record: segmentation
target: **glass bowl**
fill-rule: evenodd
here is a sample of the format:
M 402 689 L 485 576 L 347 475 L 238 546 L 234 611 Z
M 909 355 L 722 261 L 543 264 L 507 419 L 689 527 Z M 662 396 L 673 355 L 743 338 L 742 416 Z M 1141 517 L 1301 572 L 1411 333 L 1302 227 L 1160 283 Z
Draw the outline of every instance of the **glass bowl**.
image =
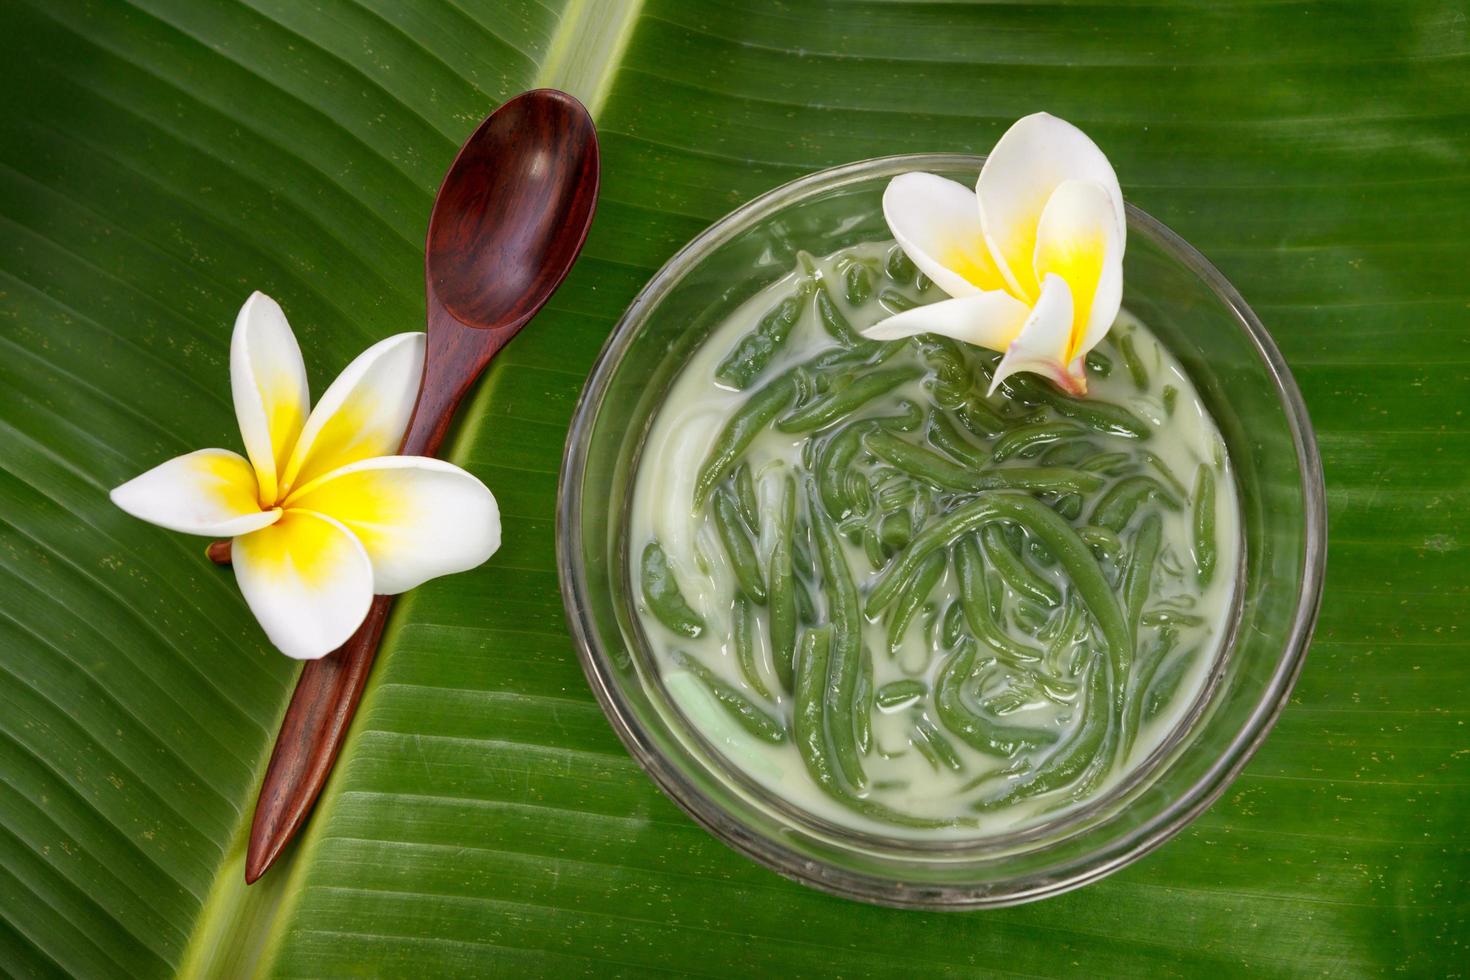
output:
M 1234 626 L 1212 674 L 1187 715 L 1149 758 L 1105 793 L 1054 818 L 1002 835 L 970 840 L 904 840 L 844 828 L 797 809 L 734 768 L 675 709 L 640 631 L 629 573 L 627 523 L 633 480 L 645 434 L 674 376 L 707 334 L 745 300 L 793 268 L 799 249 L 821 256 L 866 240 L 890 238 L 881 210 L 882 189 L 896 174 L 921 169 L 973 184 L 983 157 L 933 154 L 878 158 L 818 172 L 768 192 L 720 220 L 673 257 L 636 298 L 604 346 L 574 412 L 560 475 L 557 533 L 558 567 L 567 616 L 588 681 L 617 734 L 658 785 L 705 828 L 732 847 L 790 878 L 832 893 L 888 906 L 939 908 L 995 907 L 1039 899 L 1097 880 L 1157 847 L 1214 802 L 1262 743 L 1300 671 L 1318 608 L 1325 555 L 1324 491 L 1314 435 L 1297 388 L 1277 348 L 1239 294 L 1203 256 L 1158 221 L 1129 205 L 1124 302 L 1183 363 L 1219 426 L 1232 460 L 1242 513 L 1243 544 Z

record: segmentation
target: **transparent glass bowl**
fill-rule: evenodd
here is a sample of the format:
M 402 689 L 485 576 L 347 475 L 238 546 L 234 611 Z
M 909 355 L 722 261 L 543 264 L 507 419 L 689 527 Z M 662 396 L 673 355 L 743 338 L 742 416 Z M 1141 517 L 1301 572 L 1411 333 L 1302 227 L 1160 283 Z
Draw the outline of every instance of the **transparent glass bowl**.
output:
M 863 833 L 824 821 L 772 795 L 726 761 L 673 707 L 637 622 L 628 558 L 628 506 L 643 440 L 671 382 L 690 354 L 732 310 L 793 267 L 800 249 L 820 256 L 863 241 L 889 239 L 880 200 L 889 178 L 918 169 L 972 184 L 984 159 L 960 154 L 884 157 L 822 171 L 775 189 L 723 218 L 675 255 L 633 302 L 602 350 L 573 416 L 559 486 L 557 548 L 563 600 L 585 673 L 616 733 L 661 788 L 712 834 L 783 875 L 839 895 L 899 907 L 967 908 L 1008 905 L 1050 896 L 1100 878 L 1156 848 L 1214 801 L 1254 753 L 1282 708 L 1301 667 L 1318 608 L 1325 555 L 1324 489 L 1314 436 L 1297 388 L 1271 338 L 1237 292 L 1202 255 L 1146 213 L 1129 206 L 1124 302 L 1182 362 L 1220 427 L 1238 479 L 1244 542 L 1234 630 L 1209 682 L 1180 726 L 1136 771 L 1088 803 L 1012 833 L 969 841 L 924 841 Z

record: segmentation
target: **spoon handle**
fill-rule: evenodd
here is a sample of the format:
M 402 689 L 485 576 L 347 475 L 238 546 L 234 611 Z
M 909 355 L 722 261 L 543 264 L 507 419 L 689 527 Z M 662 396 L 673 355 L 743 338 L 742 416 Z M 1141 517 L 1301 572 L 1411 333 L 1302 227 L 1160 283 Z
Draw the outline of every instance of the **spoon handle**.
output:
M 363 623 L 342 647 L 318 660 L 306 663 L 287 709 L 264 778 L 253 817 L 245 866 L 245 882 L 251 885 L 273 864 L 304 822 L 334 764 L 365 685 L 392 602 L 392 596 L 375 596 Z
M 253 818 L 245 867 L 246 884 L 254 883 L 274 862 L 305 821 L 333 767 L 369 675 L 394 597 L 375 596 L 364 622 L 345 644 L 322 659 L 306 662 L 287 710 L 263 781 Z M 491 359 L 515 331 L 468 328 L 452 317 L 429 289 L 429 326 L 423 380 L 413 415 L 400 448 L 401 455 L 433 456 L 442 442 L 458 404 Z
M 467 327 L 452 316 L 438 301 L 431 288 L 429 292 L 428 310 L 429 327 L 427 335 L 424 372 L 419 395 L 399 451 L 400 456 L 434 456 L 445 436 L 459 403 L 492 359 L 519 328 L 486 329 Z

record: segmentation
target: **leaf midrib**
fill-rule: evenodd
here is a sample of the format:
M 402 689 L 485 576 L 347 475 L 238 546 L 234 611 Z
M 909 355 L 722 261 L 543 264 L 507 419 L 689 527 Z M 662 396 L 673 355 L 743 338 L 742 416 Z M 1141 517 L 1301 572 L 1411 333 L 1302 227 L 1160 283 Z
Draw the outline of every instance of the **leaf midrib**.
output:
M 293 914 L 302 881 L 322 841 L 322 832 L 342 791 L 342 773 L 348 769 L 361 724 L 376 702 L 386 661 L 392 657 L 404 620 L 411 615 L 412 596 L 397 599 L 381 642 L 379 654 L 337 764 L 294 847 L 253 887 L 243 883 L 244 860 L 254 808 L 252 799 L 241 808 L 239 823 L 192 929 L 179 968 L 179 976 L 247 977 L 268 975 Z M 595 119 L 600 113 L 633 33 L 644 0 L 571 0 L 536 78 L 536 86 L 562 89 L 579 98 Z M 457 427 L 459 433 L 444 456 L 451 461 L 464 462 L 468 436 L 485 419 L 499 371 L 492 369 L 481 384 Z M 274 747 L 272 739 L 265 742 L 254 771 L 263 775 Z M 270 730 L 276 730 L 286 707 L 284 703 Z

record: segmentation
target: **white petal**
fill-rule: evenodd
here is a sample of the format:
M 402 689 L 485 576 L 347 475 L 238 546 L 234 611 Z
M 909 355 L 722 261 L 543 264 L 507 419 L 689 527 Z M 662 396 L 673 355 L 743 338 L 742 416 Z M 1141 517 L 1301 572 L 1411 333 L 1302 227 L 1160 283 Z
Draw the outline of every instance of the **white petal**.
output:
M 325 392 L 308 417 L 281 477 L 281 493 L 358 460 L 397 453 L 417 398 L 423 373 L 425 334 L 418 332 L 397 335 L 375 344 L 351 362 Z
M 1105 189 L 1089 181 L 1068 180 L 1060 184 L 1043 211 L 1038 228 L 1034 267 L 1038 279 L 1054 273 L 1067 281 L 1073 301 L 1073 325 L 1067 361 L 1083 356 L 1102 339 L 1116 318 L 1121 302 L 1123 247 L 1113 215 L 1112 204 Z
M 278 481 L 309 409 L 308 381 L 300 349 L 281 308 L 274 300 L 257 291 L 249 297 L 236 318 L 231 344 L 231 380 L 233 400 L 247 454 L 256 472 L 263 500 L 273 503 L 278 499 Z
M 1023 371 L 1041 374 L 1073 393 L 1079 392 L 1080 360 L 1068 363 L 1066 358 L 1073 318 L 1073 306 L 1070 290 L 1065 280 L 1053 273 L 1044 280 L 1039 299 L 1032 309 L 1030 317 L 1008 349 L 997 367 L 990 390 L 992 394 L 1000 383 L 1011 375 Z
M 862 331 L 864 336 L 876 340 L 892 340 L 928 333 L 944 335 L 967 343 L 997 351 L 1005 351 L 1023 327 L 1030 312 L 1028 306 L 1003 291 L 992 291 L 918 307 L 885 319 Z
M 233 539 L 232 565 L 244 598 L 274 646 L 295 659 L 317 659 L 340 647 L 362 625 L 373 596 L 372 566 L 361 543 L 337 521 L 308 511 L 289 509 L 273 526 Z
M 278 510 L 263 510 L 259 503 L 255 474 L 249 462 L 237 454 L 223 449 L 204 449 L 169 460 L 112 490 L 109 496 L 114 504 L 133 516 L 172 530 L 193 534 L 228 537 L 249 532 L 274 523 L 281 516 Z
M 329 515 L 343 524 L 361 541 L 373 565 L 375 593 L 397 594 L 435 577 L 473 568 L 488 559 L 499 547 L 501 530 L 497 501 L 481 481 L 453 464 L 431 458 L 394 456 L 358 461 L 307 484 L 289 498 L 289 505 Z
M 962 184 L 929 173 L 911 172 L 895 177 L 888 185 L 882 198 L 885 218 L 896 240 L 905 253 L 926 276 L 952 297 L 968 296 L 980 291 L 1004 288 L 1004 282 L 987 250 L 973 192 Z
M 1061 182 L 1074 179 L 1091 181 L 1102 187 L 1110 198 L 1121 243 L 1126 232 L 1121 190 L 1114 170 L 1104 154 L 1079 128 L 1046 113 L 1036 113 L 1016 121 L 997 143 L 983 166 L 977 185 L 981 220 L 990 251 L 1007 282 L 1021 295 L 1033 300 L 1039 293 L 1039 282 L 1032 267 L 1037 231 L 1043 209 Z

